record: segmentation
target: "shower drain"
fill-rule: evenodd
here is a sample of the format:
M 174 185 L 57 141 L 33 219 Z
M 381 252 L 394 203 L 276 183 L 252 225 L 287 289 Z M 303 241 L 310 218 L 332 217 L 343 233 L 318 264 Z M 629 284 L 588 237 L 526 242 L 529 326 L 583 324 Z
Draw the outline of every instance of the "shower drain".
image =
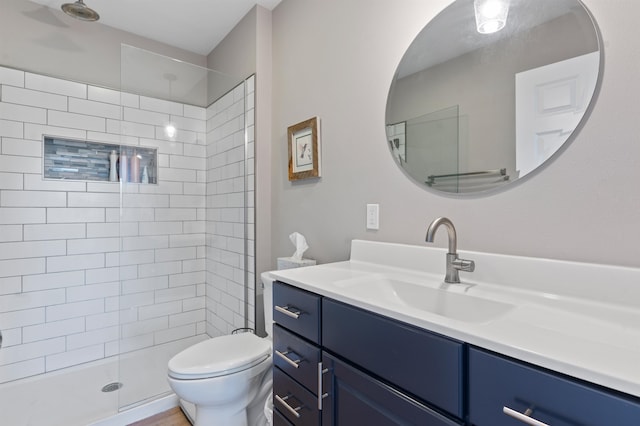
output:
M 112 392 L 118 390 L 123 387 L 123 384 L 119 382 L 112 382 L 114 383 L 110 383 L 102 387 L 101 391 L 104 392 Z

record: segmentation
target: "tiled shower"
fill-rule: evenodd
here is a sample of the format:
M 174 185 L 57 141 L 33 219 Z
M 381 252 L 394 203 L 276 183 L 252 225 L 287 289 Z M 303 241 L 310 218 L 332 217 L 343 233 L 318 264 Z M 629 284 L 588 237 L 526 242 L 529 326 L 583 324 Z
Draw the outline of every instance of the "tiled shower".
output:
M 23 379 L 112 359 L 119 361 L 113 381 L 125 383 L 122 390 L 134 388 L 131 381 L 145 381 L 137 365 L 121 361 L 130 355 L 164 352 L 157 364 L 166 367 L 166 357 L 200 339 L 232 332 L 235 328 L 254 327 L 253 111 L 254 77 L 245 80 L 207 107 L 69 81 L 25 71 L 0 67 L 0 328 L 4 338 L 0 356 L 0 390 Z M 158 184 L 43 179 L 43 136 L 156 149 Z M 149 394 L 120 396 L 115 410 L 129 407 L 168 391 L 163 370 L 149 381 L 159 384 Z M 169 120 L 179 129 L 176 138 L 166 137 L 163 128 Z

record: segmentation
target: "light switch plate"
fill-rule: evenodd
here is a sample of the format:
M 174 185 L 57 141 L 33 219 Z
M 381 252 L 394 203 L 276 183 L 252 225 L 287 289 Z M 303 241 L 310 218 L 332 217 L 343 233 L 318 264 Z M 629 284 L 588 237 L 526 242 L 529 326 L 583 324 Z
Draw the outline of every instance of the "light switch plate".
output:
M 366 209 L 366 228 L 372 230 L 379 230 L 379 204 L 367 204 Z

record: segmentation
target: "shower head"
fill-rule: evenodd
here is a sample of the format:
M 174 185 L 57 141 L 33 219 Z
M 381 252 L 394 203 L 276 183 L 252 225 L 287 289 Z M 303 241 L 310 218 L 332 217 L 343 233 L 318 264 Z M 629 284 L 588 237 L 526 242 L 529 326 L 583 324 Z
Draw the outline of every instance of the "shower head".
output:
M 78 0 L 74 3 L 66 3 L 61 6 L 62 10 L 68 15 L 80 20 L 87 21 L 96 21 L 100 19 L 99 14 L 92 9 L 88 7 L 84 4 L 83 0 Z

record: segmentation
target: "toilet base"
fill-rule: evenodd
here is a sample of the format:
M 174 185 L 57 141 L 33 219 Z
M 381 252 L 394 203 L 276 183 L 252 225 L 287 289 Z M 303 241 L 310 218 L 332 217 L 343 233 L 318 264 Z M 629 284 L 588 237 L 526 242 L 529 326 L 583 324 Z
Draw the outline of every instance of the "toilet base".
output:
M 267 413 L 264 410 L 264 404 L 261 404 L 263 412 L 258 412 L 259 410 L 258 404 L 252 404 L 257 407 L 250 405 L 247 410 L 247 416 L 248 426 L 271 426 L 271 418 L 267 417 Z M 180 399 L 179 401 L 181 409 L 192 425 L 195 425 L 196 413 L 196 406 L 190 402 Z M 265 396 L 268 398 L 271 392 L 270 386 L 268 390 L 269 394 Z M 262 402 L 260 397 L 260 402 Z
M 272 393 L 273 389 L 272 371 L 270 369 L 265 375 L 261 384 L 258 392 L 252 403 L 247 408 L 247 415 L 249 426 L 267 426 L 271 424 L 271 420 L 266 417 L 265 409 L 264 408 L 266 401 Z
M 249 406 L 247 409 L 247 418 L 248 426 L 270 426 L 272 421 L 270 416 L 267 416 L 267 413 L 264 408 L 264 402 L 260 397 L 260 404 L 257 403 Z M 190 402 L 180 399 L 179 402 L 181 408 L 184 414 L 192 425 L 195 425 L 196 413 L 196 406 Z M 271 394 L 271 388 L 269 388 L 267 397 Z
M 235 410 L 224 409 L 220 407 L 208 407 L 196 406 L 196 413 L 194 426 L 248 426 L 247 413 L 245 409 L 239 411 Z
M 191 403 L 180 398 L 179 400 L 179 404 L 183 412 L 188 419 L 189 421 L 192 425 L 195 423 L 196 409 L 195 405 Z

